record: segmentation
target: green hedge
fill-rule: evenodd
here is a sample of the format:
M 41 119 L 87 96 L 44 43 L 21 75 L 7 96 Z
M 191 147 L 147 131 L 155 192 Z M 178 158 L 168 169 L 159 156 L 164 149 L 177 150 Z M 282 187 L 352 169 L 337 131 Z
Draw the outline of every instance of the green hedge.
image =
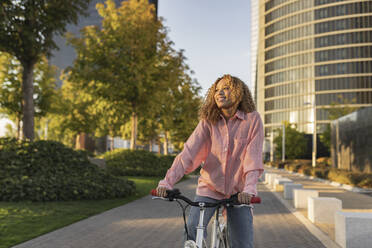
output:
M 153 176 L 164 177 L 167 171 L 171 166 L 175 157 L 176 156 L 170 155 L 165 156 L 163 155 L 158 156 L 151 152 L 143 150 L 116 149 L 116 150 L 109 152 L 105 153 L 103 157 L 106 161 L 107 168 L 108 172 L 115 175 L 126 176 Z
M 287 160 L 283 162 L 279 161 L 265 163 L 272 167 L 279 168 L 283 168 L 288 171 L 295 172 L 310 176 L 310 175 L 315 177 L 337 182 L 351 185 L 364 188 L 372 188 L 372 173 L 365 173 L 355 172 L 333 168 L 329 165 L 327 161 L 323 163 L 318 163 L 316 167 L 312 167 L 311 161 L 301 160 Z
M 115 177 L 105 171 L 90 163 L 88 160 L 86 152 L 73 150 L 58 142 L 50 141 L 38 141 L 34 142 L 18 141 L 14 139 L 2 138 L 0 141 L 0 200 L 5 201 L 18 201 L 22 200 L 41 201 L 69 200 L 88 199 L 100 199 L 120 197 L 125 197 L 134 193 L 135 187 L 133 182 Z

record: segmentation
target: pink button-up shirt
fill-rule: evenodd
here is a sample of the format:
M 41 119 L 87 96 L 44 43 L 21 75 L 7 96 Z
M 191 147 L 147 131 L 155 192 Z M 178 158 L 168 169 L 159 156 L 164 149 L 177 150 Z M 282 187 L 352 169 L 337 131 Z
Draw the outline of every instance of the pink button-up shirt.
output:
M 258 112 L 254 111 L 250 113 L 246 113 L 238 110 L 234 116 L 227 121 L 223 117 L 214 125 L 205 120 L 201 120 L 194 131 L 185 144 L 183 150 L 175 159 L 171 167 L 167 172 L 165 178 L 159 182 L 159 185 L 170 189 L 186 174 L 190 173 L 202 164 L 197 190 L 197 195 L 220 199 L 227 198 L 238 192 L 244 192 L 257 195 L 256 186 L 259 177 L 263 171 L 262 153 L 264 134 L 262 121 Z

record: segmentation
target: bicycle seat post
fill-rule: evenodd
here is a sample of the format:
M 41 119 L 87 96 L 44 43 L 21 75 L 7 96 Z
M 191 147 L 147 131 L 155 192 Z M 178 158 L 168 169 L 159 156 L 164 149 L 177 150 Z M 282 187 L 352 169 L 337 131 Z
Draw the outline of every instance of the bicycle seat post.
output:
M 204 202 L 200 202 L 199 205 L 200 212 L 199 219 L 199 223 L 197 227 L 196 243 L 198 247 L 202 247 L 202 244 L 204 236 L 204 225 L 203 227 L 204 218 L 205 208 L 206 210 L 205 204 Z

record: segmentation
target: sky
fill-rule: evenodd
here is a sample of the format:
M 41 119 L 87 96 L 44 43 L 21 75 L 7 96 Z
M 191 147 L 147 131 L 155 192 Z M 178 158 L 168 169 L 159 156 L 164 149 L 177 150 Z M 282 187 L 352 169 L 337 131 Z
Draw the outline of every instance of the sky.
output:
M 227 73 L 238 77 L 246 83 L 251 89 L 250 76 L 250 0 L 159 0 L 158 7 L 158 16 L 164 18 L 164 25 L 169 28 L 169 37 L 175 44 L 177 50 L 184 49 L 188 65 L 196 73 L 192 76 L 196 78 L 203 89 L 201 94 L 204 96 L 207 90 L 217 78 Z

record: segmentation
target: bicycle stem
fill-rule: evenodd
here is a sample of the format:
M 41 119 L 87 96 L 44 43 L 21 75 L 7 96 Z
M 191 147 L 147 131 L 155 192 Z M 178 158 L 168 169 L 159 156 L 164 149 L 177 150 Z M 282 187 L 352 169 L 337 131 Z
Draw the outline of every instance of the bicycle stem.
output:
M 205 207 L 205 203 L 201 202 L 200 201 L 199 206 L 200 210 L 199 221 L 197 228 L 196 243 L 198 245 L 196 246 L 201 248 L 204 236 L 204 224 L 203 226 L 204 219 Z

